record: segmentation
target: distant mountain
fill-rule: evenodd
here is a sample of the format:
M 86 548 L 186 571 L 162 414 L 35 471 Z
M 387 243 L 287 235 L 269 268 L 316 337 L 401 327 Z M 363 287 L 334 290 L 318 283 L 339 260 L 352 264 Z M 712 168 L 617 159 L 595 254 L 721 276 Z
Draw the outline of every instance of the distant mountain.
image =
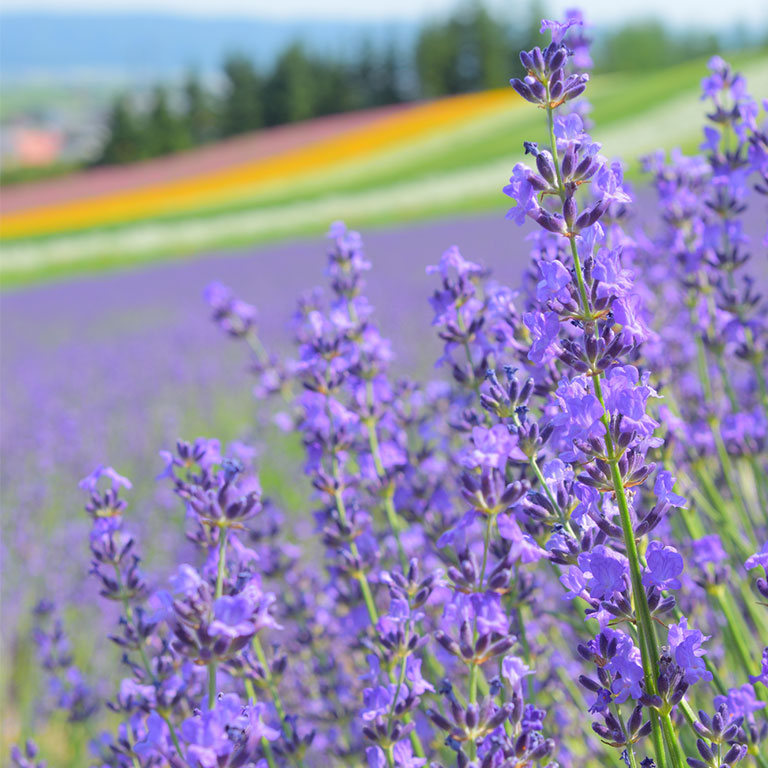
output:
M 300 40 L 314 51 L 343 56 L 346 50 L 353 54 L 367 41 L 377 47 L 393 41 L 399 46 L 408 46 L 418 33 L 416 22 L 351 22 L 307 19 L 286 21 L 248 17 L 217 18 L 162 14 L 94 13 L 6 12 L 0 14 L 0 71 L 5 82 L 36 76 L 60 81 L 88 75 L 100 79 L 138 80 L 178 74 L 192 66 L 202 73 L 216 71 L 226 53 L 234 51 L 246 53 L 261 65 L 268 66 L 287 44 Z

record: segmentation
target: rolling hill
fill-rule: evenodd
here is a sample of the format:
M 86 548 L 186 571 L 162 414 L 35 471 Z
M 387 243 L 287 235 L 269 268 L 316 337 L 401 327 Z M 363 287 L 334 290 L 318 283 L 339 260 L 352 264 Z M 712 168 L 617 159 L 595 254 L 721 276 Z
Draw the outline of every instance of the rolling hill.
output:
M 0 276 L 6 286 L 67 272 L 321 232 L 332 219 L 345 218 L 357 227 L 477 210 L 505 210 L 506 202 L 501 189 L 522 152 L 523 139 L 542 139 L 543 119 L 537 110 L 525 107 L 510 88 L 342 115 L 276 128 L 169 157 L 125 167 L 96 169 L 68 177 L 4 190 L 0 202 Z M 627 158 L 631 172 L 637 172 L 637 158 L 662 146 L 695 151 L 700 139 L 704 107 L 697 94 L 705 62 L 692 62 L 645 76 L 610 75 L 595 78 L 588 91 L 605 154 Z M 747 75 L 752 93 L 763 98 L 768 92 L 768 58 L 746 54 L 734 62 Z

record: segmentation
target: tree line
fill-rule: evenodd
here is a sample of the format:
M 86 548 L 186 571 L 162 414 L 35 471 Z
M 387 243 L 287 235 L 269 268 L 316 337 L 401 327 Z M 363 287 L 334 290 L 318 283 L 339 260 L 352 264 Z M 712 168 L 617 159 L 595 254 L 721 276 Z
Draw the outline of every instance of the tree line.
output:
M 335 113 L 503 86 L 519 72 L 520 64 L 513 52 L 540 43 L 539 22 L 547 13 L 540 1 L 532 1 L 526 14 L 513 23 L 490 12 L 479 0 L 470 0 L 448 16 L 422 25 L 410 51 L 391 45 L 382 48 L 364 42 L 354 54 L 334 59 L 317 55 L 297 41 L 282 51 L 268 71 L 259 70 L 245 53 L 232 54 L 223 62 L 220 87 L 209 88 L 195 72 L 189 73 L 181 86 L 158 85 L 141 99 L 127 92 L 116 97 L 108 116 L 103 146 L 95 164 L 127 163 L 171 153 L 249 131 Z M 690 34 L 685 38 L 673 37 L 659 22 L 634 23 L 603 35 L 595 52 L 595 69 L 611 71 L 665 66 L 716 50 L 718 41 L 712 35 Z

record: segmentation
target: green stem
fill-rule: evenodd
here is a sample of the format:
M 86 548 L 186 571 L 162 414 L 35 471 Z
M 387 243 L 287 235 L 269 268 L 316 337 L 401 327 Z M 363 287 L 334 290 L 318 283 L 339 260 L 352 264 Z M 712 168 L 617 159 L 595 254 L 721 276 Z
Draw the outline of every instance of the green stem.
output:
M 620 724 L 623 733 L 627 734 L 627 728 L 619 705 L 615 705 L 614 709 L 614 713 Z M 637 768 L 636 758 L 631 744 L 626 746 L 626 751 L 629 761 L 630 768 Z
M 646 689 L 651 695 L 658 695 L 657 687 L 659 651 L 654 626 L 642 580 L 638 551 L 627 499 L 619 467 L 619 461 L 610 431 L 610 422 L 601 388 L 599 375 L 593 375 L 595 393 L 603 409 L 602 421 L 605 431 L 605 440 L 613 487 L 619 509 L 621 525 L 630 569 L 630 578 L 636 615 L 638 622 L 638 632 Z M 651 721 L 658 768 L 667 768 L 666 756 L 663 747 L 659 751 L 660 737 L 665 731 L 665 722 L 652 713 Z M 583 278 L 575 244 L 573 249 L 576 271 L 580 285 L 583 286 Z M 674 750 L 672 756 L 674 768 L 676 768 Z
M 385 488 L 384 501 L 384 506 L 389 526 L 396 542 L 400 563 L 404 573 L 408 570 L 408 560 L 400 536 L 400 518 L 394 505 L 394 485 L 390 480 Z M 363 420 L 367 428 L 370 449 L 377 475 L 380 481 L 387 481 L 387 475 L 382 461 L 380 447 L 374 418 L 370 416 Z M 369 410 L 373 407 L 373 393 L 372 384 L 369 379 L 365 384 L 366 404 Z
M 683 713 L 686 720 L 698 739 L 698 733 L 694 730 L 694 725 L 697 720 L 697 716 L 690 705 L 684 697 L 679 704 L 680 708 Z
M 686 764 L 686 760 L 669 713 L 668 711 L 660 716 L 662 731 L 664 735 L 664 739 L 670 754 L 673 768 L 685 768 Z
M 495 517 L 491 515 L 487 515 L 485 532 L 484 537 L 484 548 L 481 569 L 477 587 L 478 591 L 483 589 L 488 558 L 491 530 Z M 469 704 L 476 704 L 477 700 L 478 665 L 475 659 L 472 659 L 469 674 L 469 689 L 468 700 Z M 476 744 L 473 739 L 469 744 L 470 759 L 474 760 L 476 756 Z M 478 640 L 477 619 L 475 616 L 473 631 L 473 643 Z
M 374 628 L 378 622 L 378 613 L 365 572 L 357 572 L 355 577 L 360 586 L 371 624 Z M 348 526 L 346 511 L 341 492 L 337 490 L 334 494 L 339 517 L 343 525 Z M 419 757 L 425 757 L 423 746 L 415 729 L 410 732 L 410 740 L 415 754 Z M 355 558 L 359 560 L 359 551 L 356 544 L 353 540 L 350 544 L 350 551 Z M 334 479 L 338 481 L 338 462 L 334 456 L 333 466 L 334 470 Z M 389 681 L 394 682 L 394 677 L 390 669 L 388 673 Z M 405 722 L 410 721 L 407 716 Z
M 462 343 L 470 370 L 471 381 L 470 384 L 476 395 L 479 403 L 481 394 L 480 389 L 480 383 L 477 379 L 474 372 L 475 370 L 470 346 L 468 341 L 465 337 Z M 466 335 L 466 327 L 459 307 L 456 310 L 457 325 L 462 333 Z
M 253 329 L 246 334 L 245 338 L 246 342 L 254 354 L 260 364 L 264 365 L 269 362 L 269 356 L 257 334 Z
M 759 768 L 768 768 L 768 758 L 760 752 L 752 753 L 749 754 L 753 754 L 758 764 Z M 758 750 L 761 747 L 758 745 Z
M 745 634 L 751 634 L 742 615 L 737 615 L 734 609 L 732 600 L 725 597 L 722 585 L 717 585 L 710 590 L 714 597 L 725 619 L 732 638 L 734 648 L 743 670 L 747 674 L 752 674 L 754 661 L 746 644 Z
M 168 727 L 173 744 L 180 758 L 187 764 L 186 760 L 173 724 L 168 714 L 159 710 L 156 710 Z
M 614 491 L 618 505 L 623 536 L 629 564 L 631 585 L 640 632 L 644 638 L 649 659 L 645 666 L 646 688 L 653 694 L 657 693 L 656 681 L 658 676 L 658 647 L 649 607 L 642 579 L 639 556 L 627 499 L 611 434 L 608 413 L 604 410 L 602 418 L 605 429 L 606 446 Z M 594 376 L 596 396 L 605 410 L 604 400 L 598 377 Z
M 220 598 L 223 594 L 223 586 L 226 573 L 226 548 L 229 530 L 227 526 L 220 529 L 220 537 L 218 549 L 217 578 L 215 588 L 215 599 Z
M 548 485 L 539 467 L 536 456 L 529 457 L 529 463 L 535 474 L 546 495 L 556 511 L 560 523 L 563 527 L 571 536 L 576 536 L 564 511 L 557 502 L 555 497 Z
M 388 724 L 390 724 L 394 718 L 397 705 L 398 697 L 400 691 L 404 683 L 406 671 L 407 658 L 407 654 L 402 657 L 398 678 L 393 696 L 393 701 L 388 716 Z M 409 633 L 407 627 L 404 644 L 407 645 Z
M 716 448 L 725 480 L 739 513 L 744 530 L 754 547 L 757 548 L 758 541 L 748 509 L 732 474 L 732 462 L 722 438 L 719 421 L 713 416 L 710 420 L 710 424 Z
M 572 536 L 575 536 L 565 511 L 562 509 L 547 483 L 539 466 L 536 455 L 528 456 L 528 462 L 532 469 L 543 490 L 556 512 L 560 523 Z M 514 425 L 519 428 L 522 424 L 519 418 L 515 412 L 512 417 Z
M 133 610 L 128 599 L 123 592 L 124 586 L 121 573 L 118 566 L 114 563 L 114 568 L 126 619 L 130 625 L 135 626 L 135 622 Z M 168 727 L 173 743 L 181 760 L 182 760 L 186 766 L 187 762 L 178 739 L 173 723 L 167 714 L 158 709 L 157 711 Z M 158 681 L 152 669 L 151 664 L 144 647 L 139 639 L 138 649 L 142 664 L 153 684 L 157 689 Z
M 274 706 L 280 720 L 281 730 L 287 742 L 290 741 L 294 735 L 288 723 L 285 709 L 273 676 L 260 639 L 257 634 L 252 641 L 252 646 L 257 657 L 264 671 L 265 679 Z M 298 768 L 305 768 L 302 757 L 298 753 L 294 755 Z
M 590 307 L 585 283 L 582 271 L 578 250 L 574 236 L 569 238 L 572 256 L 577 279 L 577 284 L 579 292 L 583 314 L 586 320 L 590 318 Z
M 533 664 L 531 648 L 528 639 L 524 621 L 522 614 L 522 609 L 520 604 L 516 602 L 513 608 L 517 623 L 519 632 L 519 637 L 523 650 L 525 660 L 529 668 L 533 669 Z M 533 681 L 533 675 L 527 675 L 526 679 L 529 701 L 533 702 L 534 698 Z
M 217 574 L 214 599 L 222 597 L 224 580 L 226 573 L 226 549 L 229 527 L 220 527 L 219 534 Z M 217 691 L 217 663 L 214 658 L 209 665 L 208 694 L 208 706 L 211 710 L 215 703 Z
M 656 762 L 659 768 L 666 768 L 667 764 L 663 733 L 660 721 L 659 713 L 655 710 L 651 708 L 650 712 L 651 728 L 651 737 L 654 747 L 654 752 L 656 756 Z
M 652 708 L 650 709 L 651 733 L 657 763 L 659 768 L 667 768 L 663 731 L 661 725 L 659 712 Z M 640 649 L 643 668 L 646 681 L 648 679 L 646 671 L 649 663 L 650 654 L 648 649 L 647 638 L 638 622 L 636 629 L 638 642 Z M 654 691 L 657 692 L 656 681 L 654 677 Z
M 562 179 L 559 158 L 554 130 L 554 111 L 550 104 L 551 99 L 549 85 L 547 82 L 546 87 L 547 108 L 546 108 L 551 152 L 557 180 L 558 190 L 562 200 L 565 195 L 565 188 Z
M 265 737 L 261 737 L 261 746 L 268 764 L 270 768 L 276 768 L 276 764 L 273 750 L 269 741 Z M 244 683 L 249 700 L 256 702 L 257 699 L 253 685 L 250 679 L 245 678 Z
M 619 508 L 622 528 L 630 567 L 630 575 L 633 595 L 638 622 L 638 632 L 646 689 L 650 694 L 657 694 L 658 662 L 659 655 L 657 642 L 639 566 L 639 557 L 627 501 L 610 431 L 610 423 L 600 385 L 600 374 L 595 374 L 593 378 L 595 393 L 603 408 L 602 422 L 604 426 L 607 451 L 614 489 Z M 590 305 L 575 239 L 572 235 L 569 239 L 585 326 L 590 319 Z M 564 200 L 566 192 L 561 176 L 554 127 L 553 109 L 550 105 L 549 88 L 547 84 L 547 113 L 550 142 L 560 196 Z M 652 735 L 658 768 L 667 768 L 666 754 L 664 749 L 662 727 L 656 713 L 651 711 Z
M 365 573 L 361 571 L 355 572 L 354 577 L 359 583 L 370 621 L 374 627 L 377 623 L 379 618 L 378 613 L 368 581 Z M 334 494 L 337 510 L 341 524 L 348 527 L 348 519 L 346 514 L 346 510 L 341 491 L 337 490 Z M 349 543 L 351 555 L 359 560 L 360 556 L 359 550 L 354 540 Z M 337 463 L 334 458 L 334 479 L 338 479 Z

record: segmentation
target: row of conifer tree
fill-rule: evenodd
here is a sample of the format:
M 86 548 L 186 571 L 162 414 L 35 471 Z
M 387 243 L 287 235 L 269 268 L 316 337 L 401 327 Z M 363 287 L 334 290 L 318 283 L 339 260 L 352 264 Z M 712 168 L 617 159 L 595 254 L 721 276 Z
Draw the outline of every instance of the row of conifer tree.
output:
M 328 114 L 507 85 L 509 77 L 519 74 L 520 65 L 513 53 L 540 40 L 538 20 L 546 16 L 546 8 L 537 0 L 513 22 L 494 15 L 478 0 L 469 0 L 447 17 L 424 25 L 406 51 L 403 46 L 375 47 L 362 41 L 356 52 L 333 58 L 317 55 L 298 42 L 286 47 L 268 71 L 258 69 L 246 53 L 233 54 L 224 61 L 218 87 L 207 86 L 199 76 L 191 72 L 181 86 L 158 85 L 148 94 L 122 94 L 116 99 L 109 114 L 103 147 L 96 163 L 126 163 L 170 153 L 245 132 Z M 621 70 L 663 66 L 714 50 L 717 41 L 710 36 L 674 37 L 674 44 L 662 45 L 669 33 L 657 22 L 634 23 L 599 36 L 596 69 Z

